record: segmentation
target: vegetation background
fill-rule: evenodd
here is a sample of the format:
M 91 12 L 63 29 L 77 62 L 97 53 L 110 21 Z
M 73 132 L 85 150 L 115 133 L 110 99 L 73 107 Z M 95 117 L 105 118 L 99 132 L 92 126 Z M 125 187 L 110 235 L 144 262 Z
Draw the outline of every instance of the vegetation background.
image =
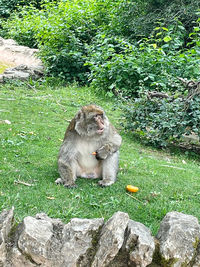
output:
M 52 1 L 0 0 L 0 35 L 5 38 L 14 38 L 19 44 L 40 49 L 39 55 L 46 68 L 46 76 L 37 82 L 33 81 L 26 83 L 14 82 L 1 86 L 2 122 L 9 119 L 13 125 L 2 123 L 1 141 L 4 151 L 1 152 L 2 164 L 0 187 L 0 201 L 2 209 L 15 205 L 17 212 L 17 219 L 42 211 L 53 217 L 68 219 L 75 216 L 86 217 L 109 217 L 115 211 L 120 209 L 129 213 L 132 218 L 144 223 L 156 232 L 160 220 L 169 210 L 176 210 L 192 214 L 199 217 L 198 207 L 200 194 L 199 173 L 199 155 L 186 149 L 186 153 L 157 150 L 152 147 L 144 147 L 139 141 L 161 149 L 166 148 L 173 150 L 183 142 L 183 135 L 191 135 L 200 136 L 200 87 L 199 83 L 200 71 L 200 2 L 195 0 L 168 0 L 146 0 L 142 1 L 114 0 L 62 0 Z M 68 190 L 52 185 L 57 175 L 56 157 L 66 125 L 63 121 L 70 119 L 80 106 L 89 102 L 95 102 L 105 108 L 122 135 L 124 141 L 121 151 L 121 158 L 119 180 L 116 184 L 109 188 L 102 189 L 96 186 L 96 182 L 79 180 L 79 189 Z M 136 195 L 126 194 L 124 187 L 128 182 L 139 186 L 140 190 Z M 18 179 L 34 185 L 29 187 L 17 183 Z

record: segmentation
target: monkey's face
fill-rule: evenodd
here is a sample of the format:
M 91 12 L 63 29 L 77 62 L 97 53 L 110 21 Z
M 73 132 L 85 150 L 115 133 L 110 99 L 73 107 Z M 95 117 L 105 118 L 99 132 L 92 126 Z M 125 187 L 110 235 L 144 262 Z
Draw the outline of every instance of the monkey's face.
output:
M 94 105 L 88 105 L 90 106 L 85 106 L 77 113 L 76 117 L 76 121 L 75 130 L 79 133 L 77 134 L 82 135 L 90 137 L 99 135 L 99 136 L 103 135 L 104 132 L 108 124 L 108 120 L 104 112 L 101 108 Z

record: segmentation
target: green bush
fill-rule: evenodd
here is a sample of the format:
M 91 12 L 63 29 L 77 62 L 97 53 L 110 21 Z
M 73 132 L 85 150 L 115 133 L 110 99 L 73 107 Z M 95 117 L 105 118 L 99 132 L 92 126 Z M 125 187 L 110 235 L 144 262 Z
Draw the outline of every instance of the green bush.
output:
M 37 28 L 38 24 L 39 26 L 40 20 L 39 16 L 36 16 L 35 13 L 37 10 L 36 8 L 31 6 L 32 7 L 27 7 L 22 9 L 19 13 L 13 13 L 9 20 L 5 21 L 2 25 L 3 27 L 4 37 L 7 38 L 11 38 L 18 42 L 18 44 L 28 46 L 34 48 L 36 48 L 38 45 L 36 37 Z
M 19 44 L 23 44 L 32 47 L 40 47 L 40 56 L 46 66 L 47 71 L 49 75 L 58 76 L 67 80 L 68 81 L 78 80 L 79 81 L 86 81 L 87 68 L 84 64 L 87 52 L 85 48 L 85 44 L 90 42 L 93 36 L 95 30 L 94 23 L 94 17 L 93 13 L 94 7 L 93 1 L 82 1 L 61 1 L 57 3 L 53 2 L 48 2 L 43 5 L 41 10 L 38 10 L 34 7 L 25 7 L 20 13 L 12 15 L 14 16 L 4 24 L 4 29 L 6 29 L 8 33 L 8 37 L 14 38 Z
M 12 13 L 14 11 L 18 9 L 22 6 L 27 6 L 32 5 L 36 7 L 36 8 L 40 8 L 41 4 L 42 4 L 43 0 L 30 0 L 32 1 L 24 0 L 0 0 L 0 17 L 8 18 Z
M 176 142 L 182 138 L 184 134 L 188 135 L 194 133 L 200 137 L 200 96 L 197 95 L 193 98 L 187 101 L 185 97 L 184 99 L 180 96 L 172 101 L 172 98 L 167 99 L 165 98 L 162 99 L 158 98 L 150 98 L 145 95 L 141 96 L 141 97 L 129 102 L 128 104 L 124 106 L 124 113 L 127 121 L 126 128 L 134 132 L 140 136 L 146 142 L 154 145 L 163 147 L 168 145 L 172 142 Z
M 188 82 L 186 91 L 181 85 L 174 91 L 168 92 L 169 97 L 163 98 L 158 97 L 152 98 L 152 93 L 148 90 L 140 92 L 139 97 L 134 100 L 130 100 L 124 107 L 125 116 L 127 121 L 126 128 L 136 133 L 147 142 L 157 146 L 166 146 L 173 142 L 177 142 L 185 135 L 194 134 L 194 133 L 200 137 L 200 92 L 199 81 L 192 87 L 193 82 Z M 199 28 L 200 19 L 199 18 L 193 32 L 189 35 L 192 41 L 189 45 L 193 44 L 193 47 L 183 53 L 178 54 L 174 63 L 181 69 L 185 68 L 185 72 L 183 72 L 182 77 L 187 75 L 190 77 L 199 78 L 200 68 L 200 26 Z M 174 81 L 176 76 L 179 73 L 174 73 Z
M 109 37 L 104 34 L 98 35 L 94 43 L 90 48 L 90 59 L 88 63 L 91 71 L 89 78 L 95 88 L 103 89 L 111 94 L 116 92 L 128 97 L 138 96 L 138 91 L 166 91 L 171 90 L 173 91 L 179 87 L 176 77 L 182 77 L 190 79 L 197 79 L 199 75 L 199 66 L 200 62 L 198 54 L 199 52 L 194 50 L 195 45 L 194 43 L 193 52 L 189 51 L 180 50 L 183 46 L 185 31 L 183 26 L 177 22 L 177 26 L 172 25 L 169 29 L 160 25 L 155 30 L 154 34 L 150 38 L 146 38 L 135 44 L 134 45 L 117 37 Z
M 200 2 L 195 0 L 185 0 L 181 1 L 181 5 L 179 0 L 154 0 L 132 1 L 124 0 L 120 2 L 119 7 L 116 7 L 114 11 L 116 15 L 110 23 L 109 28 L 110 31 L 115 34 L 120 35 L 131 40 L 139 40 L 144 37 L 148 37 L 156 26 L 157 21 L 162 21 L 162 23 L 166 25 L 167 29 L 171 25 L 177 20 L 181 21 L 188 34 L 190 33 L 193 27 L 193 22 L 197 20 L 198 17 L 196 13 L 199 8 L 200 10 Z M 187 38 L 187 34 L 185 37 Z
M 40 56 L 46 66 L 47 71 L 49 75 L 58 76 L 70 82 L 76 80 L 80 82 L 87 82 L 87 76 L 88 68 L 85 64 L 87 57 L 87 51 L 86 46 L 91 43 L 92 39 L 96 34 L 99 28 L 105 28 L 112 16 L 110 10 L 120 1 L 114 1 L 111 3 L 107 0 L 80 0 L 72 1 L 68 0 L 66 1 L 50 2 L 48 0 L 45 4 L 41 5 L 41 9 L 39 10 L 32 6 L 23 8 L 20 13 L 15 13 L 8 21 L 3 24 L 4 31 L 8 32 L 6 36 L 15 39 L 18 43 L 32 47 L 40 47 Z

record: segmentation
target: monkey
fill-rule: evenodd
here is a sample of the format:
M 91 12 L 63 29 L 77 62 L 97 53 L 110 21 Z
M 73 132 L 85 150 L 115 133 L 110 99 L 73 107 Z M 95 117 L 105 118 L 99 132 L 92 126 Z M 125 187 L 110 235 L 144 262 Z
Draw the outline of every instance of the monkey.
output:
M 65 133 L 63 142 L 60 148 L 58 158 L 58 170 L 60 177 L 54 182 L 57 184 L 62 184 L 66 187 L 76 187 L 75 180 L 76 182 L 77 177 L 95 179 L 100 177 L 99 184 L 101 187 L 109 186 L 115 182 L 118 170 L 119 154 L 119 150 L 122 140 L 121 136 L 118 134 L 115 128 L 110 122 L 102 108 L 94 104 L 90 104 L 82 107 L 71 121 Z

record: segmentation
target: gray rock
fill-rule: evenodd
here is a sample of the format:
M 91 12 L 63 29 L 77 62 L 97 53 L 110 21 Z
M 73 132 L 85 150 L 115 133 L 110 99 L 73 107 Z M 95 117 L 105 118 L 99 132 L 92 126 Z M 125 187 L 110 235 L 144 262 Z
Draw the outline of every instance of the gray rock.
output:
M 197 246 L 200 239 L 200 226 L 196 217 L 177 212 L 169 212 L 164 218 L 161 223 L 160 228 L 158 232 L 157 237 L 160 243 L 160 254 L 163 262 L 167 263 L 174 267 L 189 266 L 194 258 L 197 250 Z
M 4 39 L 0 37 L 0 61 L 5 63 L 12 67 L 13 68 L 7 68 L 4 72 L 4 73 L 0 75 L 0 82 L 4 82 L 9 79 L 13 79 L 26 80 L 30 78 L 35 79 L 36 79 L 42 76 L 44 72 L 44 68 L 42 64 L 42 61 L 37 57 L 38 49 L 33 49 L 25 46 L 21 46 L 17 44 L 14 40 L 8 39 Z
M 121 212 L 116 213 L 104 224 L 104 219 L 73 219 L 67 224 L 63 224 L 61 220 L 57 219 L 51 219 L 45 213 L 38 214 L 34 217 L 26 217 L 21 224 L 20 223 L 14 231 L 13 224 L 13 209 L 0 213 L 0 267 L 35 267 L 39 266 L 46 267 L 123 267 L 131 266 L 138 267 L 144 267 L 148 266 L 155 267 L 163 266 L 178 267 L 188 266 L 195 267 L 200 267 L 200 225 L 195 217 L 176 212 L 171 212 L 167 214 L 161 223 L 157 236 L 156 244 L 158 255 L 156 262 L 152 261 L 155 248 L 155 243 L 149 229 L 142 224 L 129 219 L 128 214 Z
M 62 245 L 62 231 L 64 226 L 59 220 L 47 219 L 42 216 L 38 216 L 35 218 L 29 216 L 24 219 L 22 224 L 19 230 L 18 246 L 21 252 L 34 262 L 43 266 L 52 266 L 59 265 L 60 257 L 60 253 Z
M 151 263 L 153 258 L 153 255 L 155 248 L 154 238 L 152 236 L 150 231 L 147 227 L 140 223 L 132 220 L 129 220 L 127 231 L 127 239 L 124 246 L 124 249 L 128 252 L 130 261 L 129 263 L 131 266 L 131 262 L 135 264 L 134 266 L 139 267 L 145 267 Z
M 41 265 L 45 267 L 64 266 L 68 267 L 77 266 L 87 267 L 95 253 L 94 244 L 101 228 L 103 224 L 103 219 L 72 219 L 69 223 L 65 225 L 58 219 L 51 219 L 45 214 L 37 214 L 36 218 L 30 217 L 26 217 L 18 230 L 19 234 L 18 243 L 18 247 L 23 255 L 20 255 L 19 251 L 15 250 L 13 255 L 17 256 L 19 263 L 21 262 L 21 266 L 34 266 Z M 27 260 L 24 264 L 24 256 L 26 256 Z M 16 267 L 20 267 L 20 263 Z
M 0 265 L 4 266 L 4 264 L 6 260 L 6 255 L 7 253 L 6 248 L 6 244 L 8 240 L 8 237 L 10 233 L 12 227 L 14 215 L 14 208 L 11 209 L 7 211 L 5 209 L 0 215 Z
M 1 36 L 0 38 L 0 46 L 13 46 L 18 45 L 17 42 L 11 39 L 3 39 Z
M 129 221 L 129 217 L 127 213 L 120 212 L 116 212 L 107 222 L 102 229 L 101 235 L 99 241 L 97 251 L 93 262 L 91 266 L 94 267 L 98 267 L 109 266 L 109 265 L 116 256 L 121 248 L 123 244 L 124 240 L 125 228 L 126 230 Z
M 43 74 L 43 68 L 41 65 L 37 66 L 29 66 L 21 64 L 22 65 L 20 65 L 16 67 L 6 69 L 3 74 L 0 75 L 0 81 L 3 82 L 7 80 L 5 79 L 16 79 L 24 81 L 25 80 L 30 79 L 28 78 L 36 79 L 42 76 Z
M 94 256 L 95 250 L 95 246 L 97 242 L 100 230 L 102 228 L 104 220 L 102 219 L 82 219 L 74 218 L 64 227 L 63 232 L 63 247 L 61 252 L 61 256 L 63 259 L 61 266 L 72 267 L 80 266 L 81 267 L 86 267 L 90 266 L 91 261 Z
M 10 253 L 8 258 L 7 256 L 7 261 L 5 262 L 3 267 L 34 267 L 38 266 L 38 265 L 31 262 L 31 259 L 30 259 L 26 256 L 22 254 L 20 250 L 19 250 L 15 244 Z

